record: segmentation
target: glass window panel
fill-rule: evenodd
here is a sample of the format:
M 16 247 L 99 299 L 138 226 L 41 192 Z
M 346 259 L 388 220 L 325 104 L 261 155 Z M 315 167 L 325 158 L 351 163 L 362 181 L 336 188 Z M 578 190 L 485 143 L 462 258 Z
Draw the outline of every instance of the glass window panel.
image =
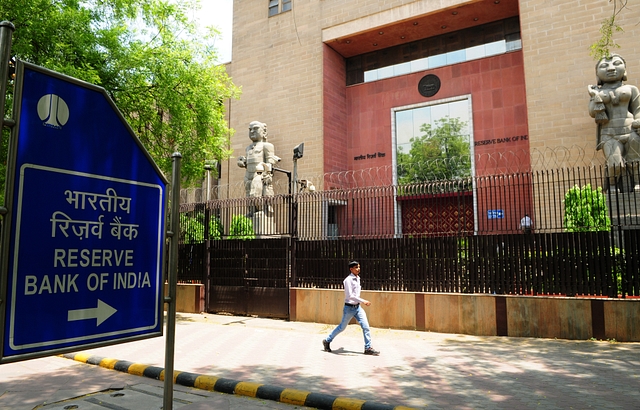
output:
M 469 126 L 469 105 L 468 100 L 462 100 L 454 102 L 448 104 L 450 118 L 458 118 L 460 121 L 465 123 L 465 127 L 461 128 L 460 132 L 465 135 L 470 135 Z
M 522 49 L 520 34 L 519 19 L 515 17 L 463 30 L 450 34 L 437 36 L 422 40 L 389 48 L 348 59 L 361 59 L 365 62 L 359 72 L 358 81 L 362 81 L 364 72 L 384 66 L 393 66 L 395 75 L 407 75 L 406 63 L 410 64 L 409 72 L 419 72 L 433 68 L 482 58 Z M 377 79 L 390 77 L 385 71 Z M 444 54 L 445 49 L 453 50 L 450 53 Z M 293 0 L 280 0 L 284 2 L 290 2 Z M 412 58 L 417 60 L 407 61 Z
M 411 66 L 411 72 L 417 72 L 427 70 L 429 67 L 428 59 L 427 57 L 416 60 L 410 62 Z
M 377 70 L 372 70 L 368 71 L 365 71 L 364 76 L 364 82 L 369 82 L 378 80 L 378 74 Z
M 397 149 L 401 149 L 401 152 L 408 153 L 410 148 L 410 140 L 413 136 L 413 110 L 397 111 L 395 116 L 396 124 L 396 139 Z
M 505 33 L 519 33 L 520 31 L 520 22 L 518 17 L 512 17 L 504 20 L 504 29 Z
M 440 35 L 427 39 L 427 46 L 425 51 L 427 51 L 427 56 L 434 56 L 446 53 L 446 36 Z
M 432 123 L 435 125 L 439 119 L 443 118 L 447 116 L 451 116 L 450 113 L 450 104 L 438 104 L 431 107 Z
M 471 161 L 469 157 L 471 153 L 471 137 L 469 129 L 470 102 L 466 99 L 446 103 L 438 104 L 395 112 L 396 128 L 396 150 L 406 155 L 396 157 L 396 161 L 403 161 L 395 164 L 397 168 L 398 182 L 402 184 L 409 183 L 414 183 L 437 179 L 459 178 L 471 175 Z M 434 150 L 433 144 L 429 149 L 421 150 L 411 153 L 411 137 L 419 137 L 425 133 L 419 129 L 425 124 L 430 124 L 436 142 L 445 144 L 442 148 Z M 459 132 L 448 137 L 438 120 L 448 117 L 466 124 Z M 443 161 L 448 161 L 449 166 L 442 168 Z
M 437 55 L 429 57 L 428 58 L 429 64 L 429 68 L 434 68 L 444 66 L 446 65 L 446 54 L 439 54 L 441 55 Z
M 457 51 L 453 51 L 446 53 L 446 57 L 447 65 L 449 65 L 459 63 L 465 61 L 465 50 L 455 50 Z
M 505 53 L 506 51 L 506 44 L 505 40 L 502 40 L 494 42 L 486 44 L 485 45 L 486 56 L 491 56 Z
M 504 20 L 498 21 L 484 25 L 484 29 L 483 42 L 486 44 L 491 42 L 500 40 L 504 38 Z
M 394 67 L 392 66 L 387 66 L 389 67 L 385 67 L 378 69 L 378 79 L 382 79 L 386 78 L 393 77 L 394 73 Z
M 410 62 L 405 62 L 407 63 L 403 63 L 393 66 L 393 74 L 394 76 L 398 76 L 410 73 L 411 71 L 411 66 Z
M 514 33 L 505 35 L 505 40 L 507 43 L 516 41 L 521 39 L 521 35 L 519 31 Z
M 292 4 L 291 0 L 283 0 L 282 5 L 282 10 L 283 12 L 291 10 Z
M 279 0 L 270 0 L 269 5 L 269 17 L 278 14 Z
M 397 149 L 399 152 L 408 154 L 410 153 L 411 145 L 410 141 L 406 141 L 408 142 L 398 143 L 397 145 Z
M 377 69 L 380 65 L 380 60 L 379 62 L 380 56 L 375 52 L 371 52 L 373 53 L 368 53 L 363 55 L 362 58 L 362 66 L 365 71 Z
M 428 107 L 424 107 L 418 108 L 413 110 L 413 136 L 417 137 L 423 135 L 421 129 L 424 124 L 431 124 L 432 118 L 431 107 L 427 106 Z
M 485 57 L 485 49 L 484 45 L 477 45 L 479 46 L 474 46 L 466 49 L 466 58 L 468 61 Z
M 464 41 L 465 35 L 460 31 L 454 31 L 456 32 L 449 33 L 444 37 L 447 39 L 443 39 L 443 44 L 445 48 L 446 53 L 455 51 L 460 50 L 465 48 Z
M 520 39 L 516 40 L 510 41 L 506 43 L 506 47 L 507 51 L 513 51 L 522 49 L 522 41 Z

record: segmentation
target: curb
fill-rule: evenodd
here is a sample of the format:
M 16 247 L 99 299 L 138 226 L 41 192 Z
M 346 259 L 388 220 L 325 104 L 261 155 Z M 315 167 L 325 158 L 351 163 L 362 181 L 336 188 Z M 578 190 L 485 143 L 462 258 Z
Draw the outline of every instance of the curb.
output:
M 319 393 L 290 389 L 250 382 L 245 382 L 213 376 L 196 374 L 188 372 L 174 371 L 174 383 L 182 386 L 223 393 L 234 394 L 262 399 L 271 400 L 283 403 L 327 410 L 411 410 L 411 407 L 401 406 L 394 406 L 375 402 L 335 396 Z M 110 358 L 90 355 L 83 353 L 61 355 L 61 357 L 134 375 L 147 377 L 152 379 L 164 381 L 164 368 Z

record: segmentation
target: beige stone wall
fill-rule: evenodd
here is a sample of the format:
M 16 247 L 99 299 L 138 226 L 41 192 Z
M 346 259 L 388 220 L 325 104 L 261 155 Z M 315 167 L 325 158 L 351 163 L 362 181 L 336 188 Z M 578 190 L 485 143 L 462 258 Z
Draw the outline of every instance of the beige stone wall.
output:
M 242 97 L 229 103 L 230 125 L 236 131 L 231 144 L 234 154 L 222 170 L 224 183 L 236 184 L 241 183 L 245 171 L 236 165 L 236 158 L 244 154 L 246 146 L 250 144 L 248 129 L 249 122 L 256 120 L 264 122 L 268 125 L 269 141 L 275 145 L 277 155 L 282 158 L 279 168 L 293 171 L 293 148 L 301 142 L 305 143 L 304 158 L 298 161 L 298 174 L 302 179 L 308 174 L 322 173 L 322 48 L 320 24 L 318 20 L 323 2 L 311 1 L 294 1 L 294 10 L 268 18 L 268 2 L 249 0 L 234 0 L 234 9 L 232 62 L 228 68 L 234 83 L 242 88 Z M 277 183 L 286 185 L 286 174 L 276 173 Z
M 456 0 L 431 0 L 427 1 L 401 0 L 394 1 L 364 0 L 345 1 L 341 0 L 296 0 L 293 4 L 293 10 L 268 18 L 268 2 L 252 0 L 234 0 L 232 63 L 228 65 L 227 69 L 235 84 L 242 87 L 242 95 L 239 100 L 230 101 L 227 105 L 229 112 L 229 124 L 235 131 L 231 144 L 233 156 L 222 168 L 222 184 L 239 185 L 245 172 L 236 166 L 236 160 L 250 143 L 248 136 L 248 125 L 250 121 L 256 120 L 268 123 L 269 139 L 276 147 L 276 154 L 282 158 L 279 168 L 293 170 L 292 151 L 299 142 L 305 142 L 304 158 L 298 161 L 298 179 L 310 179 L 319 186 L 318 181 L 324 171 L 322 123 L 322 53 L 323 31 L 342 24 L 342 29 L 334 33 L 353 32 L 446 7 L 467 2 Z M 280 173 L 275 175 L 279 184 L 285 184 L 286 176 Z
M 603 151 L 595 151 L 596 139 L 596 125 L 588 113 L 588 85 L 596 84 L 595 68 L 596 60 L 590 56 L 590 46 L 599 39 L 602 21 L 612 15 L 614 3 L 604 0 L 573 0 L 551 3 L 541 0 L 520 0 L 520 14 L 529 126 L 529 137 L 532 167 L 533 171 L 566 168 L 604 163 Z M 624 29 L 624 33 L 615 33 L 614 38 L 621 47 L 613 51 L 621 54 L 627 62 L 628 84 L 640 85 L 640 44 L 635 40 L 640 34 L 640 8 L 632 7 L 623 10 L 617 17 L 618 24 Z M 545 197 L 541 192 L 535 194 L 535 220 L 542 221 L 553 215 L 561 218 L 564 212 L 562 199 L 568 187 L 559 187 L 556 198 Z
M 399 0 L 391 1 L 369 0 L 354 0 L 350 1 L 338 0 L 325 0 L 323 7 L 323 28 L 329 36 L 324 38 L 325 42 L 332 38 L 391 24 L 397 21 L 409 19 L 418 15 L 470 2 L 462 0 Z
M 587 86 L 596 83 L 595 70 L 595 61 L 590 55 L 589 47 L 599 39 L 601 22 L 612 14 L 614 4 L 606 0 L 569 0 L 551 3 L 544 0 L 520 0 L 520 14 L 526 85 L 531 150 L 548 150 L 558 146 L 570 147 L 575 146 L 584 147 L 584 153 L 588 158 L 594 155 L 596 128 L 593 119 L 587 114 L 588 100 Z M 626 59 L 629 78 L 628 84 L 640 85 L 640 43 L 636 40 L 640 35 L 640 7 L 628 7 L 618 17 L 618 22 L 625 32 L 615 34 L 615 39 L 622 47 L 616 51 Z M 576 149 L 565 164 L 569 166 L 580 152 Z M 601 159 L 603 154 L 598 151 L 596 158 Z

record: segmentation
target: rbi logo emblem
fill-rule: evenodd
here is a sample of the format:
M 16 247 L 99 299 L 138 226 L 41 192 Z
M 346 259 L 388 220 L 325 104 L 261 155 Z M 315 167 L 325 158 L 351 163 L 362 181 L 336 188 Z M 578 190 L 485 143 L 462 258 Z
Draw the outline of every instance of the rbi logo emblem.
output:
M 69 118 L 69 110 L 68 106 L 64 100 L 55 94 L 47 94 L 40 98 L 37 105 L 37 111 L 40 118 L 43 122 L 43 125 L 52 128 L 61 129 L 67 122 Z
M 440 78 L 433 74 L 428 74 L 421 79 L 418 86 L 419 92 L 422 96 L 427 97 L 431 97 L 435 95 L 439 91 L 441 84 Z

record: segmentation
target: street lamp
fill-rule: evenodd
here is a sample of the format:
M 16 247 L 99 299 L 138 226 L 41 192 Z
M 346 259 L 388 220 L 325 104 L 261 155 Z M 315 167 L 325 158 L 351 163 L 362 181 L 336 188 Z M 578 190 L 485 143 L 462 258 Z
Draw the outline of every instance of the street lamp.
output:
M 206 181 L 206 186 L 207 184 L 206 191 L 206 201 L 209 201 L 210 199 L 210 172 L 212 168 L 213 167 L 209 164 L 205 164 L 204 168 L 206 171 L 206 176 L 207 174 Z
M 298 184 L 297 175 L 297 160 L 303 157 L 304 149 L 304 143 L 299 143 L 293 150 L 293 180 L 291 190 L 294 194 L 297 192 L 297 182 Z
M 211 187 L 212 183 L 211 178 L 211 171 L 215 172 L 214 177 L 215 175 L 216 180 L 214 184 L 217 188 L 219 185 L 219 181 L 221 177 L 221 162 L 217 160 L 205 160 L 204 167 L 205 172 L 206 170 L 206 185 L 207 183 L 206 192 L 206 199 L 207 201 L 211 200 Z M 214 196 L 217 198 L 217 195 Z
M 287 175 L 289 184 L 289 195 L 291 195 L 291 210 L 289 222 L 290 233 L 294 238 L 297 234 L 296 231 L 297 209 L 296 195 L 298 192 L 297 188 L 298 184 L 297 177 L 297 160 L 303 157 L 304 149 L 304 143 L 301 143 L 293 148 L 293 171 L 289 171 L 275 167 L 273 167 L 273 171 L 281 172 Z M 308 187 L 309 188 L 313 187 L 313 191 L 315 189 L 311 183 Z M 306 186 L 306 179 L 305 184 Z

